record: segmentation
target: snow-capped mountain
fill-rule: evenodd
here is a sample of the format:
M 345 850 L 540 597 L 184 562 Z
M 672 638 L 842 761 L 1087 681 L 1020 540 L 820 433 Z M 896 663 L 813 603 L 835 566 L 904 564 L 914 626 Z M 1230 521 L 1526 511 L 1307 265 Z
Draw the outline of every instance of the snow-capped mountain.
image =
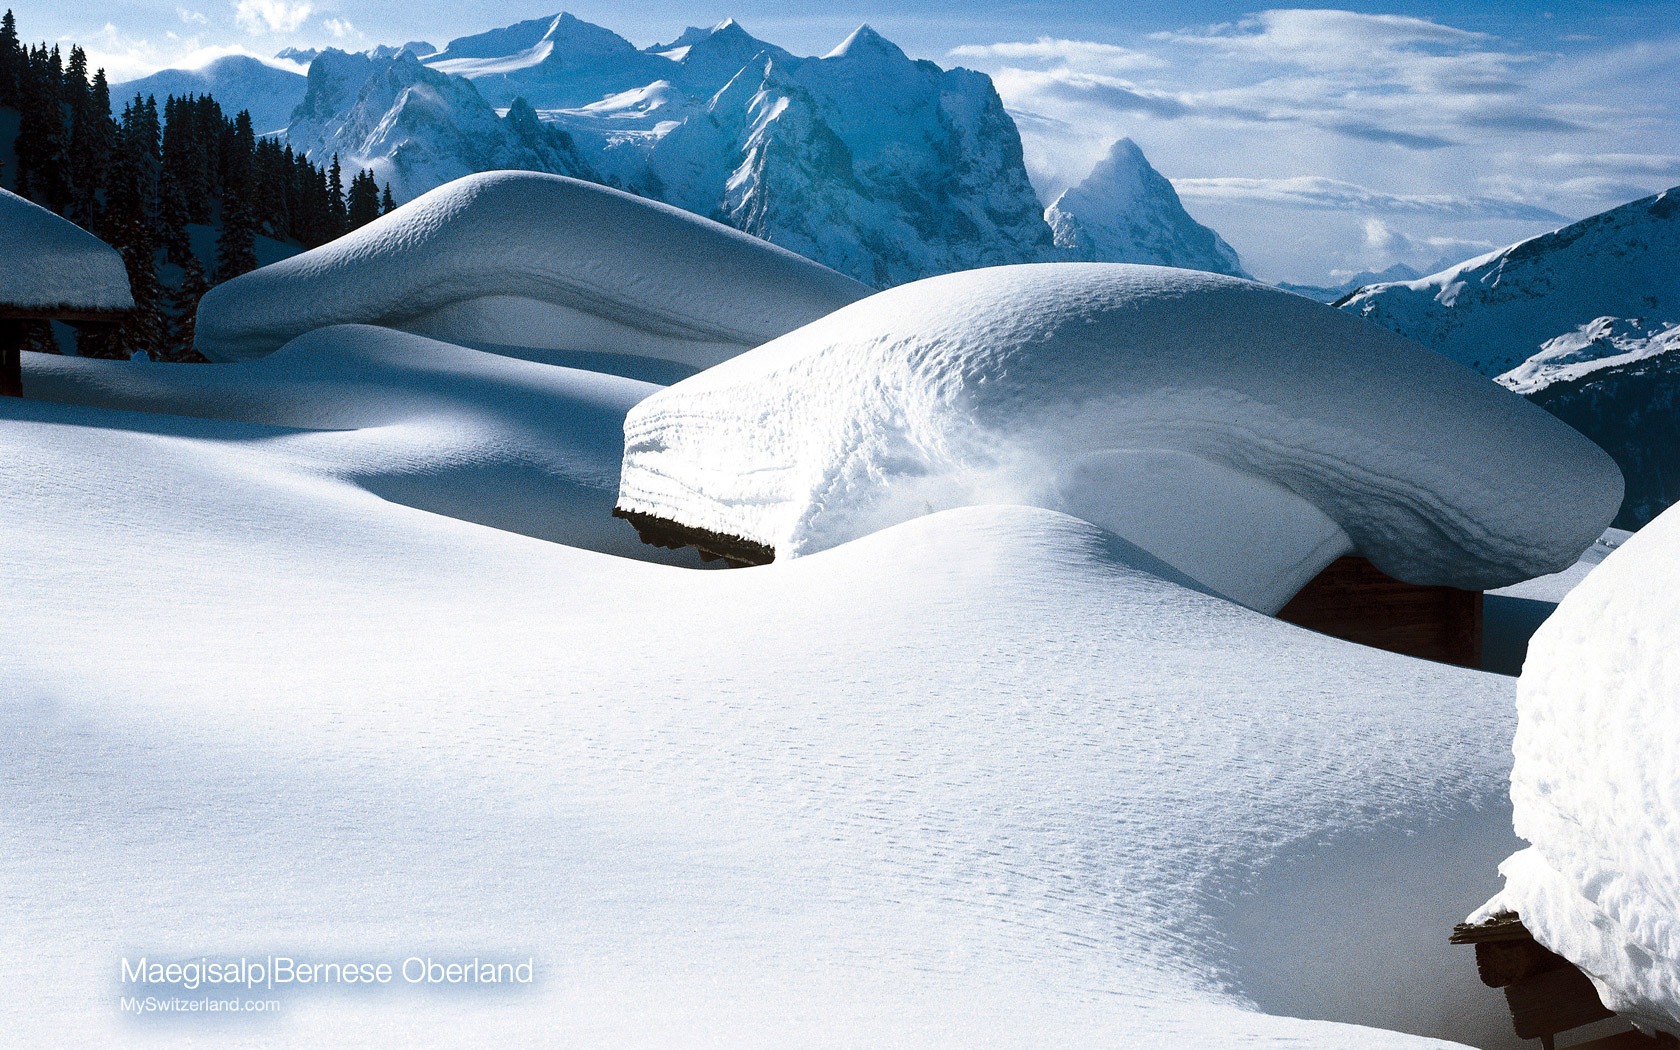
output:
M 400 197 L 408 198 L 464 175 L 500 168 L 514 168 L 591 178 L 595 175 L 564 131 L 541 123 L 533 109 L 517 98 L 502 117 L 484 100 L 472 82 L 430 69 L 404 48 L 387 57 L 327 50 L 311 63 L 307 91 L 287 132 L 292 147 L 322 160 L 336 153 L 346 168 L 369 168 Z
M 253 127 L 259 135 L 279 132 L 286 128 L 297 105 L 303 100 L 307 86 L 307 78 L 283 61 L 270 62 L 245 55 L 226 55 L 196 69 L 167 69 L 143 78 L 113 85 L 111 91 L 113 106 L 118 109 L 137 94 L 153 96 L 161 102 L 165 97 L 209 94 L 216 98 L 226 113 L 233 114 L 245 109 L 251 113 Z
M 1415 281 L 1374 286 L 1355 293 L 1342 306 L 1476 368 L 1552 412 L 1612 453 L 1627 480 L 1626 496 L 1615 526 L 1637 529 L 1680 498 L 1680 400 L 1674 395 L 1680 372 L 1680 242 L 1680 189 L 1670 189 Z
M 1245 277 L 1237 252 L 1212 230 L 1195 221 L 1184 208 L 1171 183 L 1151 166 L 1140 148 L 1130 138 L 1120 138 L 1082 183 L 1063 192 L 1044 213 L 1057 245 L 1077 260 L 1163 264 Z
M 823 57 L 801 57 L 751 35 L 734 20 L 686 29 L 677 39 L 641 50 L 611 31 L 562 13 L 458 39 L 416 61 L 424 45 L 362 53 L 322 52 L 311 65 L 309 93 L 288 136 L 317 160 L 336 152 L 353 164 L 373 168 L 403 199 L 486 166 L 524 167 L 592 178 L 714 218 L 880 287 L 963 268 L 1062 259 L 1146 262 L 1241 273 L 1235 251 L 1185 213 L 1172 188 L 1128 141 L 1091 180 L 1059 201 L 1061 221 L 1087 232 L 1060 248 L 1027 176 L 1019 134 L 986 75 L 914 59 L 866 25 Z M 508 108 L 509 119 L 496 122 L 489 107 Z
M 1548 342 L 1604 317 L 1638 319 L 1645 323 L 1680 319 L 1680 189 L 1671 189 L 1468 261 L 1423 279 L 1368 287 L 1353 295 L 1341 306 L 1492 376 L 1507 372 L 1541 351 Z
M 1380 271 L 1362 271 L 1351 275 L 1333 285 L 1305 285 L 1279 281 L 1278 287 L 1322 302 L 1333 303 L 1351 293 L 1373 284 L 1411 281 L 1423 278 L 1424 274 L 1402 262 L 1398 262 Z M 1333 270 L 1330 275 L 1333 280 L 1340 275 Z

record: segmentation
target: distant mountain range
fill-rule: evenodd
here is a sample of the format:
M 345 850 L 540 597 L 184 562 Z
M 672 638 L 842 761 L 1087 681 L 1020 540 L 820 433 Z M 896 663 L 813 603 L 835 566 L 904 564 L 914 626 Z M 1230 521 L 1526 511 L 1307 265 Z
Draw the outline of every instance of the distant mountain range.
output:
M 210 91 L 231 111 L 247 107 L 264 128 L 289 104 L 282 126 L 292 146 L 321 161 L 338 153 L 346 169 L 370 168 L 404 200 L 472 171 L 515 166 L 604 182 L 717 219 L 880 287 L 948 271 L 998 264 L 1072 259 L 1146 262 L 1241 274 L 1241 262 L 1228 243 L 1188 215 L 1171 186 L 1127 139 L 1086 180 L 1045 209 L 1028 179 L 1018 131 L 986 75 L 913 59 L 866 25 L 824 57 L 801 57 L 752 36 L 732 19 L 643 50 L 605 28 L 562 14 L 452 40 L 439 51 L 422 42 L 361 52 L 284 50 L 286 62 L 310 62 L 307 79 L 252 59 L 225 59 L 197 71 L 166 71 L 116 88 L 119 99 L 135 92 Z
M 1680 499 L 1680 286 L 1680 187 L 1624 205 L 1420 279 L 1369 286 L 1346 298 L 1341 307 L 1390 328 L 1477 369 L 1541 405 L 1594 440 L 1617 459 L 1629 486 L 1617 527 L 1637 528 Z

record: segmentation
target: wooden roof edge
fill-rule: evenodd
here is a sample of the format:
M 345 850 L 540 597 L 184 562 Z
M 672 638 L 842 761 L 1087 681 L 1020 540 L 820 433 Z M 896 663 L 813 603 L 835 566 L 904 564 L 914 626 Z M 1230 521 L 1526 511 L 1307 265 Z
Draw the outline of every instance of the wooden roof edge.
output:
M 733 568 L 768 564 L 775 559 L 774 548 L 745 538 L 686 525 L 660 516 L 614 507 L 613 516 L 628 520 L 636 529 L 642 542 L 650 545 L 674 549 L 691 546 L 697 549 L 704 561 L 726 560 Z
M 1472 944 L 1503 941 L 1533 941 L 1533 936 L 1515 912 L 1505 911 L 1498 913 L 1479 923 L 1459 923 L 1454 926 L 1448 941 L 1453 944 Z
M 22 306 L 0 302 L 0 321 L 10 320 L 33 321 L 57 321 L 76 324 L 120 324 L 133 313 L 133 308 L 78 308 L 63 304 L 55 306 Z

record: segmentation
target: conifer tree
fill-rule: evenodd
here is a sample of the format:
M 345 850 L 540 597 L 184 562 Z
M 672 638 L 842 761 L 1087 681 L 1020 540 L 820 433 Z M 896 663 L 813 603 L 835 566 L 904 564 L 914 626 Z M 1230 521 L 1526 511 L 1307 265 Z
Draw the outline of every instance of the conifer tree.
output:
M 353 177 L 347 200 L 347 221 L 348 229 L 353 230 L 361 227 L 379 217 L 380 213 L 379 189 L 372 170 L 364 170 Z
M 384 186 L 381 203 L 381 215 L 389 214 L 395 210 L 397 206 L 391 191 L 389 181 Z
M 224 151 L 228 166 L 223 175 L 222 231 L 217 243 L 216 280 L 220 283 L 256 268 L 255 245 L 256 221 L 252 198 L 253 184 L 252 172 L 255 144 L 249 113 L 242 111 L 234 122 L 231 149 Z
M 167 295 L 170 316 L 166 336 L 165 359 L 175 361 L 203 361 L 194 347 L 196 327 L 196 313 L 200 300 L 210 287 L 203 267 L 194 256 L 188 255 L 182 264 L 183 275 L 181 283 Z
M 329 240 L 341 236 L 348 226 L 348 215 L 339 157 L 335 152 L 329 169 L 327 182 L 330 231 Z
M 0 19 L 0 106 L 18 107 L 22 72 L 27 60 L 19 39 L 13 13 L 9 8 Z

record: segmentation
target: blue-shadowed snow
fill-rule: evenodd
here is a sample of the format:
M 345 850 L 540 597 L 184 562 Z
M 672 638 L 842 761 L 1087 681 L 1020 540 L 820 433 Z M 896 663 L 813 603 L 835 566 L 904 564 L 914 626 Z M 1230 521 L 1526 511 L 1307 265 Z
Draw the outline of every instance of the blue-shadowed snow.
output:
M 0 307 L 46 312 L 99 312 L 133 309 L 127 273 L 122 260 L 113 248 L 73 223 L 8 190 L 0 189 Z
M 1068 264 L 993 268 L 934 278 L 879 294 L 646 399 L 628 417 L 619 507 L 772 547 L 779 557 L 806 555 L 935 510 L 972 504 L 1020 503 L 1064 511 L 1115 532 L 1221 594 L 1272 612 L 1336 557 L 1356 551 L 1403 581 L 1484 589 L 1567 568 L 1609 523 L 1621 498 L 1621 476 L 1605 453 L 1550 416 L 1495 384 L 1407 340 L 1305 298 L 1236 278 L 1147 266 Z
M 807 323 L 867 294 L 868 288 L 815 263 L 709 220 L 605 187 L 554 175 L 506 171 L 460 178 L 333 242 L 229 281 L 207 293 L 199 309 L 196 347 L 213 361 L 261 357 L 297 335 L 336 323 L 370 323 L 453 341 L 648 356 L 696 367 L 708 366 Z
M 30 390 L 83 404 L 11 399 L 0 405 L 1 567 L 12 628 L 0 639 L 0 904 L 16 935 L 0 939 L 0 1030 L 40 1044 L 225 1046 L 678 1045 L 1060 1045 L 1420 1047 L 1438 1043 L 1325 1019 L 1514 1047 L 1502 1007 L 1442 937 L 1513 843 L 1503 802 L 1513 699 L 1509 680 L 1387 654 L 1310 633 L 1162 578 L 1157 560 L 1087 522 L 1035 507 L 987 506 L 939 512 L 781 566 L 702 574 L 529 538 L 387 500 L 365 480 L 416 464 L 431 492 L 471 502 L 470 459 L 537 460 L 549 474 L 595 470 L 607 426 L 645 387 L 358 326 L 320 331 L 261 361 L 210 369 L 27 357 Z M 539 985 L 506 995 L 287 995 L 279 1017 L 150 1027 L 119 1012 L 118 962 L 137 953 L 180 958 L 232 952 L 342 957 L 509 953 L 538 960 Z M 601 505 L 595 491 L 529 476 L 493 497 L 532 516 Z
M 1631 1019 L 1670 1032 L 1680 1029 L 1680 734 L 1676 730 L 1676 697 L 1680 692 L 1680 670 L 1673 641 L 1680 626 L 1674 595 L 1680 591 L 1680 513 L 1670 510 L 1633 535 L 1571 591 L 1533 638 L 1518 689 L 1518 724 L 1511 792 L 1517 833 L 1533 844 L 1501 865 L 1506 888 L 1479 913 L 1515 909 L 1539 941 L 1576 964 L 1592 978 L 1605 1005 Z

